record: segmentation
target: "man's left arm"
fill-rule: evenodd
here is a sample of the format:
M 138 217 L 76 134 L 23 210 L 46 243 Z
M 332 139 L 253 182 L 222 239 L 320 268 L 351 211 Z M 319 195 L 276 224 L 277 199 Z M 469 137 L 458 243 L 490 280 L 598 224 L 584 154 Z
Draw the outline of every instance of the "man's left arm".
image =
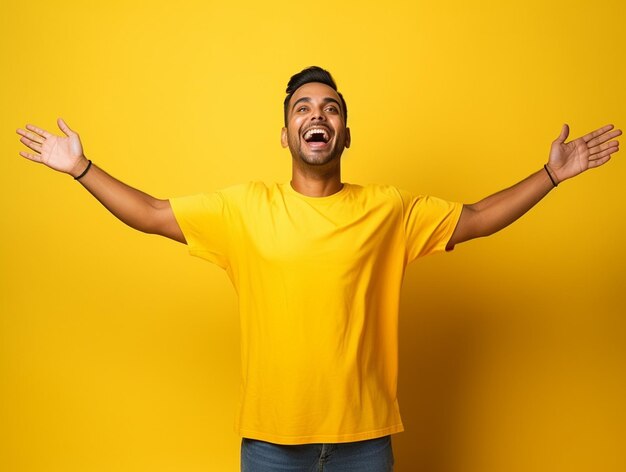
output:
M 548 162 L 545 167 L 513 186 L 501 191 L 473 204 L 464 205 L 459 221 L 446 248 L 451 249 L 457 244 L 476 238 L 490 235 L 509 225 L 528 211 L 560 183 L 592 168 L 598 167 L 608 162 L 612 154 L 619 150 L 619 142 L 613 139 L 622 134 L 620 129 L 614 129 L 613 125 L 607 125 L 569 142 L 565 142 L 569 134 L 569 127 L 564 125 L 560 135 L 552 144 Z

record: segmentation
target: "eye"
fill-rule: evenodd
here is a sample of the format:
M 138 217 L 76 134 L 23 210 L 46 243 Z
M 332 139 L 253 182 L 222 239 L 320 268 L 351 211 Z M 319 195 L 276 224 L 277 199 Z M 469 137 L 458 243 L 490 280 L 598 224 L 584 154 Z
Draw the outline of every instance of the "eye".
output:
M 296 109 L 297 112 L 304 112 L 308 110 L 308 107 L 306 106 L 301 106 Z
M 336 113 L 338 112 L 338 109 L 334 106 L 331 105 L 331 106 L 326 107 L 327 112 Z

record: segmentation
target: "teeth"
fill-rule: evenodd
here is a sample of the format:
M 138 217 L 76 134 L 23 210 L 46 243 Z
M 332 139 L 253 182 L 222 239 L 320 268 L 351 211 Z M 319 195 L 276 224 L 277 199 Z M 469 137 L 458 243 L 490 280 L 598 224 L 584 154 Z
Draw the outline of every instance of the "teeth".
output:
M 328 141 L 329 138 L 326 130 L 322 128 L 312 128 L 308 130 L 307 130 L 304 136 L 305 141 L 306 140 L 311 139 L 311 137 L 315 134 L 322 134 L 324 138 L 325 141 Z

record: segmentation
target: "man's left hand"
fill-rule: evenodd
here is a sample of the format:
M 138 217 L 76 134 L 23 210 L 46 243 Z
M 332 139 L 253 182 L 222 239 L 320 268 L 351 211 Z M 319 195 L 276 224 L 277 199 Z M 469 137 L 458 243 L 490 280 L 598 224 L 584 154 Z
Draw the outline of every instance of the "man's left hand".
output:
M 564 124 L 560 136 L 552 143 L 548 165 L 558 183 L 575 176 L 591 168 L 598 167 L 608 162 L 612 154 L 619 150 L 619 142 L 612 139 L 622 134 L 621 130 L 615 129 L 613 125 L 609 124 L 569 142 L 565 142 L 569 134 L 569 126 Z

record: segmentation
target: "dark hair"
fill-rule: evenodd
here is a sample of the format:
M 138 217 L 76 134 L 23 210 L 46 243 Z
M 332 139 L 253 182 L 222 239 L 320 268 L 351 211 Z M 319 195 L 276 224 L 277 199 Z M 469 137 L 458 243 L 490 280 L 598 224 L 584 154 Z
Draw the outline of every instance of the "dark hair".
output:
M 284 101 L 284 118 L 285 126 L 287 126 L 288 112 L 288 108 L 290 100 L 296 90 L 305 84 L 315 82 L 327 85 L 336 91 L 341 101 L 343 112 L 344 121 L 347 123 L 347 106 L 341 93 L 337 89 L 336 83 L 329 72 L 317 66 L 311 66 L 292 76 L 289 81 L 286 91 L 287 95 Z

